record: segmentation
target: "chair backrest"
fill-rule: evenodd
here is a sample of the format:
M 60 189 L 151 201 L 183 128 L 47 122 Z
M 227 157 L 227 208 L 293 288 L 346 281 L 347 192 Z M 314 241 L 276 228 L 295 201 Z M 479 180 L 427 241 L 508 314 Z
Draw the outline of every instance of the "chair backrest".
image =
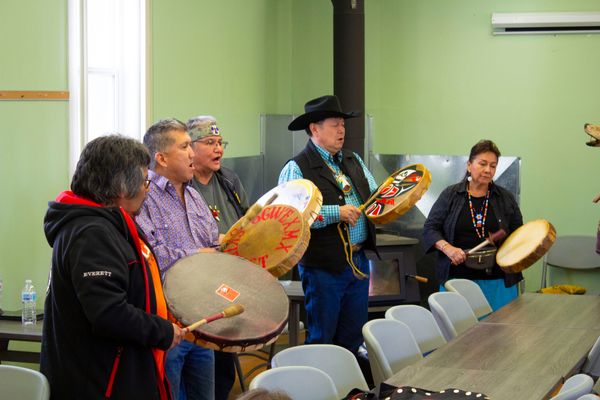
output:
M 576 400 L 583 395 L 591 393 L 594 383 L 593 379 L 589 376 L 585 374 L 578 374 L 572 376 L 566 380 L 556 396 L 552 397 L 552 400 Z
M 21 367 L 6 365 L 0 365 L 0 390 L 2 398 L 26 400 L 47 400 L 50 396 L 50 389 L 49 384 L 45 376 L 40 372 L 30 369 Z
M 389 378 L 395 373 L 407 366 L 423 358 L 421 351 L 408 326 L 400 321 L 388 319 L 376 319 L 368 322 L 363 326 L 362 331 L 364 337 L 375 385 L 378 387 L 381 382 Z
M 270 369 L 263 372 L 256 376 L 250 383 L 250 389 L 263 388 L 270 391 L 279 391 L 287 393 L 293 400 L 337 400 L 341 398 L 336 389 L 334 382 L 326 373 L 319 369 L 307 366 L 287 366 Z
M 600 256 L 596 251 L 597 236 L 567 235 L 557 237 L 553 245 L 545 255 L 543 259 L 541 288 L 546 287 L 546 277 L 549 266 L 567 269 L 591 269 L 600 268 Z
M 600 377 L 600 335 L 588 354 L 587 359 L 584 364 L 582 368 L 582 372 L 586 374 L 590 375 L 594 377 Z
M 428 309 L 417 305 L 397 305 L 388 309 L 385 314 L 385 319 L 391 319 L 400 321 L 406 324 L 410 329 L 423 354 L 428 353 L 445 344 L 446 340 L 443 335 L 432 314 Z
M 471 307 L 476 317 L 479 319 L 489 314 L 493 311 L 483 292 L 476 282 L 466 279 L 452 279 L 445 282 L 444 287 L 449 291 L 458 293 L 464 297 Z
M 599 396 L 595 394 L 591 393 L 582 396 L 576 399 L 579 400 L 600 400 L 600 396 Z
M 287 348 L 274 355 L 271 363 L 274 368 L 285 366 L 311 366 L 322 370 L 331 377 L 339 394 L 343 396 L 349 393 L 352 389 L 357 388 L 366 391 L 370 390 L 359 365 L 354 355 L 348 350 L 342 347 L 331 344 L 312 344 L 310 345 L 302 345 Z
M 430 295 L 428 301 L 432 313 L 447 341 L 451 340 L 479 322 L 478 321 L 469 304 L 465 298 L 457 293 L 451 292 L 438 292 Z

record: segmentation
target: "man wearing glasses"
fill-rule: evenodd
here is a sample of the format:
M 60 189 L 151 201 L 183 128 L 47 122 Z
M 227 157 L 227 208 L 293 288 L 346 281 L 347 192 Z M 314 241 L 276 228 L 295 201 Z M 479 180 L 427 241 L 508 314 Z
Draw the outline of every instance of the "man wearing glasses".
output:
M 227 144 L 222 138 L 215 118 L 211 116 L 198 116 L 190 119 L 187 123 L 187 128 L 191 138 L 194 155 L 193 163 L 194 175 L 192 186 L 201 194 L 209 208 L 218 226 L 220 234 L 225 234 L 234 223 L 244 215 L 248 207 L 247 195 L 237 174 L 220 164 Z M 226 400 L 235 381 L 235 374 L 233 354 L 215 351 L 215 400 Z
M 210 116 L 197 116 L 187 121 L 187 128 L 193 143 L 194 157 L 193 161 L 194 173 L 193 186 L 203 197 L 210 209 L 219 227 L 219 232 L 223 234 L 244 214 L 248 207 L 248 201 L 246 193 L 239 178 L 235 172 L 221 165 L 223 155 L 228 143 L 222 139 L 215 117 Z

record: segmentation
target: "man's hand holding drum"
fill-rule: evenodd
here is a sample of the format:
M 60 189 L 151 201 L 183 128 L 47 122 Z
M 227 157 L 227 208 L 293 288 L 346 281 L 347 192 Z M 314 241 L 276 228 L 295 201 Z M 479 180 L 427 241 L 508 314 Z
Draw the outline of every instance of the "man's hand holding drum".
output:
M 349 223 L 352 227 L 355 225 L 362 212 L 356 207 L 353 205 L 347 204 L 339 207 L 340 221 Z

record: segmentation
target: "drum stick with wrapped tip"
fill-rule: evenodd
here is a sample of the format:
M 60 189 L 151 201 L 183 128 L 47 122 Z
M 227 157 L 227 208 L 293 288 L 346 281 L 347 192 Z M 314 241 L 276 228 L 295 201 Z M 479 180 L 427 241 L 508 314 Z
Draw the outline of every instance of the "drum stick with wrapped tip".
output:
M 240 304 L 234 304 L 222 310 L 223 311 L 198 321 L 186 327 L 185 330 L 189 332 L 194 330 L 200 326 L 214 321 L 222 318 L 226 318 L 234 316 L 240 314 L 244 311 L 244 307 Z
M 378 189 L 370 196 L 368 200 L 358 207 L 360 211 L 363 211 L 367 206 L 371 204 L 376 197 L 380 194 L 382 190 L 393 182 L 394 178 L 394 176 L 390 176 L 384 181 L 382 185 L 380 185 Z
M 594 197 L 593 201 L 594 203 L 598 203 L 600 200 L 600 194 L 599 194 L 595 197 Z
M 417 281 L 423 283 L 428 283 L 428 278 L 422 276 L 416 275 L 408 275 L 407 273 L 406 277 L 409 278 L 415 279 Z
M 503 239 L 506 235 L 506 230 L 505 232 L 502 228 L 496 232 L 492 233 L 490 233 L 489 237 L 481 243 L 473 248 L 467 251 L 466 254 L 471 254 L 486 246 L 486 245 L 493 244 L 499 240 Z

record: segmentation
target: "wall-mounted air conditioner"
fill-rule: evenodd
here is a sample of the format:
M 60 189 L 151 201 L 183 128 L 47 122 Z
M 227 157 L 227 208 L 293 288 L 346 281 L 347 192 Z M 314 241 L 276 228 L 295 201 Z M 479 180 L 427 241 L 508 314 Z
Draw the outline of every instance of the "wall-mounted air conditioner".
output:
M 492 13 L 492 26 L 494 35 L 509 34 L 545 34 L 568 33 L 600 33 L 600 12 L 544 12 L 540 13 Z

